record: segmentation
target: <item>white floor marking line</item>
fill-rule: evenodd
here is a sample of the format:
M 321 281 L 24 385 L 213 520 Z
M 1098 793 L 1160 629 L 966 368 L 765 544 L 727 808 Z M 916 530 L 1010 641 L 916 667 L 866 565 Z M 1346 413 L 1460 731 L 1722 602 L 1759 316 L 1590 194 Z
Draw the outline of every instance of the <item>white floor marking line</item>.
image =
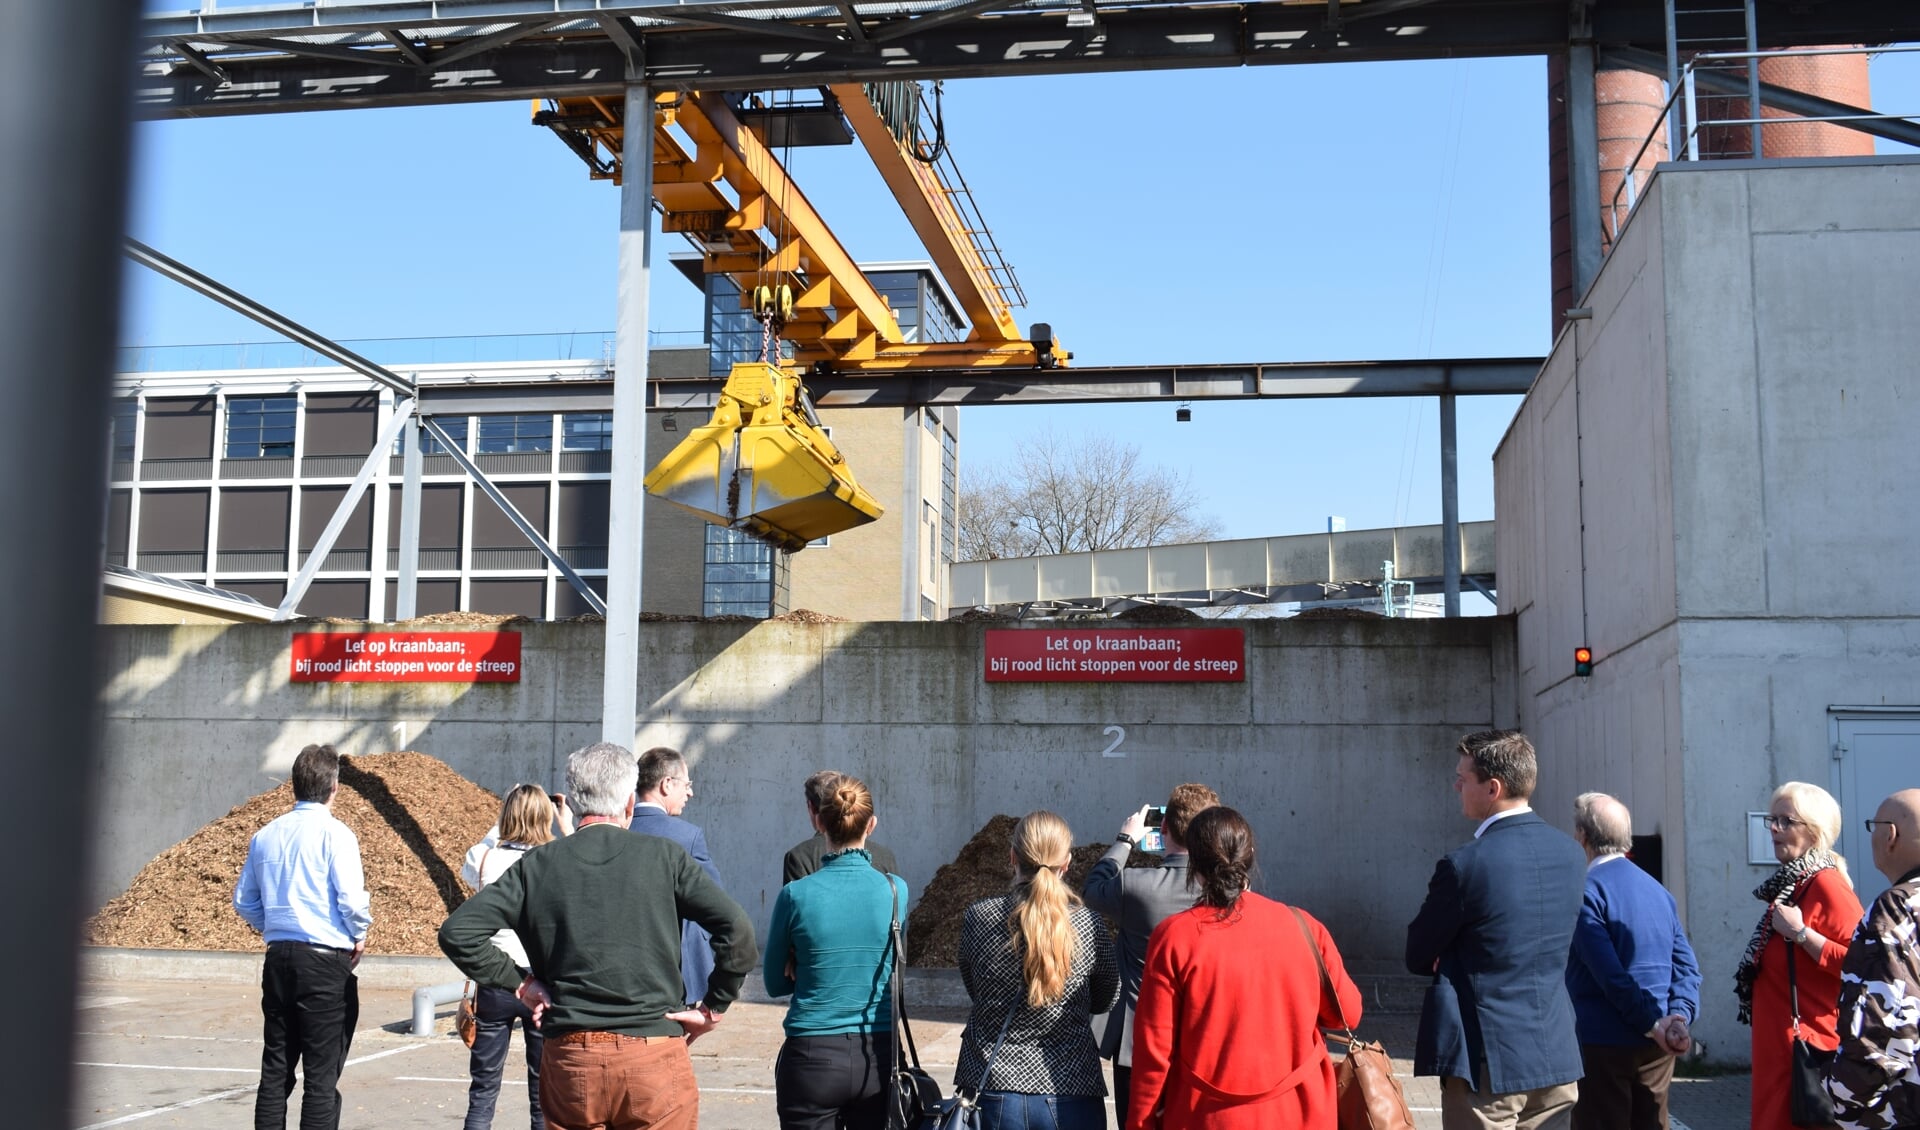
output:
M 140 1033 L 87 1031 L 89 1032 L 77 1032 L 76 1036 L 94 1038 L 120 1038 L 140 1040 L 166 1040 L 260 1044 L 259 1038 L 224 1037 L 212 1036 L 147 1034 Z
M 212 1094 L 79 1127 L 78 1130 L 99 1130 L 136 1121 L 160 1114 L 167 1113 L 256 1091 L 258 1084 L 249 1084 Z M 421 1043 L 405 1045 L 348 1060 L 344 1063 L 343 1068 L 432 1045 Z M 257 1069 L 247 1069 L 249 1073 L 255 1073 Z
M 143 1119 L 155 1115 L 172 1112 L 257 1091 L 257 1084 L 249 1084 L 197 1098 L 80 1127 L 79 1130 L 99 1130 Z
M 468 1085 L 472 1081 L 470 1077 L 431 1077 L 409 1076 L 395 1076 L 394 1081 L 412 1081 Z M 502 1086 L 516 1086 L 523 1087 L 528 1086 L 524 1080 L 518 1080 L 502 1079 Z
M 229 1073 L 247 1074 L 257 1076 L 259 1069 L 255 1067 L 240 1068 L 230 1067 L 176 1066 L 150 1064 L 86 1061 L 76 1061 L 76 1066 L 162 1071 Z

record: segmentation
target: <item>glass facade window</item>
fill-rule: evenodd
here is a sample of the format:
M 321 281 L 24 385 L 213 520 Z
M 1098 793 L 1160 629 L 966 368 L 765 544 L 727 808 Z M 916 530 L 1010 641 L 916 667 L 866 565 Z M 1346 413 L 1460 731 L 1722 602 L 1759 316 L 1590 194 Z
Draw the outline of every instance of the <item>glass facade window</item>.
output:
M 476 451 L 480 454 L 500 454 L 546 452 L 552 449 L 553 427 L 552 416 L 545 414 L 479 416 Z
M 578 413 L 562 415 L 562 449 L 566 451 L 611 451 L 611 413 Z
M 111 459 L 114 464 L 133 462 L 135 446 L 135 432 L 138 416 L 138 403 L 130 400 L 116 400 L 111 405 L 110 428 Z
M 786 581 L 788 564 L 785 556 L 765 543 L 730 528 L 708 524 L 706 530 L 703 582 L 703 616 L 738 615 L 766 618 L 784 610 L 787 591 Z
M 466 452 L 469 430 L 469 417 L 433 416 L 434 421 L 457 443 L 462 452 Z M 421 434 L 421 450 L 424 455 L 447 454 L 447 449 L 433 433 L 423 428 Z M 391 454 L 397 456 L 404 455 L 404 433 L 395 439 Z
M 955 562 L 957 555 L 957 480 L 957 438 L 942 428 L 941 495 L 941 526 L 942 530 L 941 547 L 943 560 L 949 563 Z
M 289 458 L 293 456 L 297 402 L 295 396 L 258 398 L 230 398 L 227 402 L 225 457 L 230 459 Z

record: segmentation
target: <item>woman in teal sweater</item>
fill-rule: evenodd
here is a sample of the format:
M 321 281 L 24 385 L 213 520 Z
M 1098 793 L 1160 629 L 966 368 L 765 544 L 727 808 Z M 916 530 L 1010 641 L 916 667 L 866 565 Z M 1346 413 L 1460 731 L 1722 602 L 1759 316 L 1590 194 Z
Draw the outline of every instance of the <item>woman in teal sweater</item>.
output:
M 793 995 L 784 1024 L 786 1038 L 776 1062 L 776 1104 L 782 1130 L 880 1130 L 884 1126 L 887 1076 L 893 1053 L 891 1005 L 888 992 L 893 956 L 889 942 L 891 918 L 906 911 L 908 893 L 904 880 L 875 871 L 864 845 L 877 824 L 870 792 L 859 779 L 846 775 L 835 786 L 817 817 L 831 848 L 820 870 L 782 888 L 773 909 L 764 957 L 764 981 L 770 996 Z

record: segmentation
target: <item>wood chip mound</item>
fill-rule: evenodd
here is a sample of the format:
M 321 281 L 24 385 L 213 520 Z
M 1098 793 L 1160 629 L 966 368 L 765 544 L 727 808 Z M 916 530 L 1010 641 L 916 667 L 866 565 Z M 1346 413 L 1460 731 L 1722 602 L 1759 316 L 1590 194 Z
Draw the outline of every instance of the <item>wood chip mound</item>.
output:
M 357 834 L 373 918 L 367 952 L 394 955 L 439 955 L 436 933 L 446 915 L 472 893 L 458 876 L 467 849 L 485 835 L 498 817 L 500 798 L 465 779 L 440 760 L 414 751 L 341 758 L 340 786 L 332 811 Z M 231 899 L 254 832 L 293 807 L 291 784 L 254 797 L 158 856 L 87 924 L 88 942 L 96 945 L 140 948 L 257 951 L 265 944 L 232 908 Z
M 954 861 L 939 868 L 908 918 L 907 949 L 909 966 L 957 967 L 961 927 L 967 907 L 978 900 L 1004 894 L 1014 876 L 1010 860 L 1012 832 L 1018 819 L 1005 814 L 993 816 L 963 847 Z M 1073 848 L 1066 881 L 1074 890 L 1080 890 L 1093 867 L 1111 846 L 1110 841 L 1080 845 Z M 1162 856 L 1135 851 L 1129 860 L 1128 867 L 1158 867 Z
M 497 626 L 518 622 L 530 622 L 530 618 L 519 614 L 506 614 L 466 611 L 449 611 L 422 615 L 395 623 L 404 626 Z M 362 621 L 334 621 L 344 623 L 362 623 Z
M 1132 607 L 1113 615 L 1112 620 L 1140 623 L 1188 623 L 1205 619 L 1190 609 L 1182 606 L 1162 604 L 1145 604 Z
M 1382 613 L 1362 608 L 1350 607 L 1308 607 L 1297 612 L 1291 619 L 1324 620 L 1377 620 L 1385 618 Z

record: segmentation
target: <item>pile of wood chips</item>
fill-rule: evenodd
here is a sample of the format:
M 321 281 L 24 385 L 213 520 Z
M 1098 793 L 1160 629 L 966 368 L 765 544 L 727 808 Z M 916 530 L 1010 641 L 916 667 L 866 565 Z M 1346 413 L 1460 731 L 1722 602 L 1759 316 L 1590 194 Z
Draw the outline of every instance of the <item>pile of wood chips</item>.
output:
M 414 751 L 341 758 L 340 787 L 332 810 L 358 837 L 373 919 L 367 951 L 374 954 L 437 955 L 436 931 L 448 913 L 472 893 L 458 876 L 467 849 L 482 838 L 498 818 L 500 798 L 465 779 L 440 760 Z M 254 797 L 157 857 L 136 876 L 127 891 L 107 904 L 88 924 L 88 940 L 95 945 L 161 949 L 260 950 L 264 944 L 231 907 L 231 899 L 254 832 L 293 807 L 291 784 Z
M 957 967 L 960 935 L 965 911 L 973 902 L 1005 893 L 1014 875 L 1010 861 L 1011 836 L 1018 819 L 1004 814 L 994 816 L 964 846 L 954 861 L 939 868 L 907 920 L 907 958 L 910 966 Z M 1073 848 L 1066 879 L 1071 888 L 1080 890 L 1093 867 L 1111 846 L 1110 841 L 1080 845 Z M 1134 850 L 1128 862 L 1128 867 L 1157 867 L 1163 857 Z

